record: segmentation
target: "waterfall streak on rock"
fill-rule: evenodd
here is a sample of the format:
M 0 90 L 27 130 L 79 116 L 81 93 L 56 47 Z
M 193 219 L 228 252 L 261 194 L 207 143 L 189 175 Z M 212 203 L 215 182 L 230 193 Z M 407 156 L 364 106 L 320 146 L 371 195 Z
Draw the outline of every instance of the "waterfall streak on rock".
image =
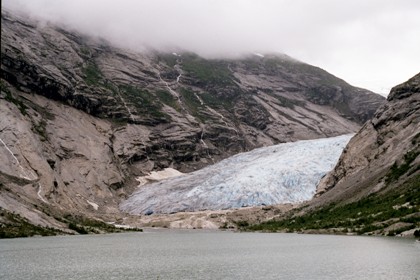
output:
M 38 184 L 39 186 L 38 190 L 37 195 L 40 199 L 41 201 L 47 204 L 49 204 L 44 198 L 41 194 L 42 192 L 42 187 L 40 183 Z
M 121 95 L 120 91 L 118 89 L 117 93 L 121 100 L 123 104 L 123 105 L 126 109 L 129 114 L 130 117 L 133 122 L 134 122 L 134 116 L 128 106 L 125 100 L 124 99 Z
M 215 115 L 219 116 L 220 117 L 220 121 L 224 123 L 226 127 L 233 130 L 238 134 L 238 130 L 234 127 L 233 126 L 229 126 L 227 122 L 226 122 L 224 117 L 223 115 L 212 108 L 206 105 L 206 108 Z
M 158 73 L 159 79 L 164 83 L 166 87 L 173 96 L 176 97 L 178 102 L 181 107 L 181 108 L 184 112 L 188 112 L 184 106 L 178 93 L 169 86 L 168 82 L 167 82 L 164 80 L 162 78 L 160 74 L 161 73 Z
M 202 99 L 198 96 L 196 92 L 194 92 L 195 97 L 198 99 L 202 107 L 204 104 L 204 103 Z
M 16 162 L 20 169 L 21 169 L 22 173 L 20 176 L 21 177 L 28 180 L 33 180 L 37 179 L 35 175 L 34 178 L 31 178 L 28 173 L 20 163 L 19 161 L 13 153 L 2 139 L 0 137 L 0 141 Z

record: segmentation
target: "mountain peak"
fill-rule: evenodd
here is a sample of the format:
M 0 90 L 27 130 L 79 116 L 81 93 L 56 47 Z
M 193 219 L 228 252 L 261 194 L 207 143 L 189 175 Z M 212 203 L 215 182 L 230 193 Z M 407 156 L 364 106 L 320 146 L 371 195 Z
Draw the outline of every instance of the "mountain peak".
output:
M 403 83 L 392 88 L 390 93 L 387 99 L 390 101 L 397 99 L 401 99 L 406 98 L 414 94 L 419 94 L 420 92 L 420 73 L 419 73 L 407 81 Z

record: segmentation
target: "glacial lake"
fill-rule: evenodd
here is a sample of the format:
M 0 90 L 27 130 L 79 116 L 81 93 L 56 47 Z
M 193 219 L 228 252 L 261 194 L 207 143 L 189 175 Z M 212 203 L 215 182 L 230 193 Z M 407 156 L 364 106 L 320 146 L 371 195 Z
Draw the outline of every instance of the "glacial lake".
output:
M 420 279 L 420 243 L 412 239 L 353 236 L 309 235 L 270 233 L 238 233 L 217 231 L 146 230 L 142 233 L 133 233 L 75 236 L 39 237 L 0 240 L 0 279 L 67 279 L 213 279 L 414 279 Z

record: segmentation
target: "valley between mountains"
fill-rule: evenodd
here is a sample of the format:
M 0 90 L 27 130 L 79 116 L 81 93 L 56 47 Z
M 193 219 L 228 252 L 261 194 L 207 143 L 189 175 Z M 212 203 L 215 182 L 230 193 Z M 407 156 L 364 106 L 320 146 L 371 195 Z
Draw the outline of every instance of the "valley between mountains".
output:
M 39 235 L 110 232 L 132 227 L 211 228 L 231 228 L 249 230 L 388 234 L 406 232 L 414 233 L 419 224 L 419 119 L 419 74 L 392 90 L 388 99 L 367 90 L 355 87 L 319 68 L 296 60 L 284 54 L 250 54 L 234 59 L 208 59 L 183 50 L 137 52 L 116 47 L 100 38 L 89 37 L 76 31 L 26 18 L 8 11 L 2 11 L 1 24 L 0 165 L 0 237 L 9 237 Z M 378 205 L 382 205 L 365 211 L 366 205 Z

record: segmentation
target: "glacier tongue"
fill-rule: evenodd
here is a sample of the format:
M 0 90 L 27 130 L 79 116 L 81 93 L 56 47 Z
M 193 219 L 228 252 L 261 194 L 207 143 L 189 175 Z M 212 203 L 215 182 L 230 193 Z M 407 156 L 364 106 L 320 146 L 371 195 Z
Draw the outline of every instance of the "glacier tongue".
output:
M 120 205 L 121 210 L 133 214 L 171 213 L 186 211 L 213 210 L 236 208 L 248 206 L 267 205 L 302 202 L 311 198 L 315 193 L 317 184 L 322 177 L 335 166 L 341 153 L 348 142 L 353 135 L 344 135 L 336 137 L 313 140 L 307 140 L 281 144 L 257 149 L 228 158 L 218 163 L 195 172 L 143 186 L 130 197 Z

